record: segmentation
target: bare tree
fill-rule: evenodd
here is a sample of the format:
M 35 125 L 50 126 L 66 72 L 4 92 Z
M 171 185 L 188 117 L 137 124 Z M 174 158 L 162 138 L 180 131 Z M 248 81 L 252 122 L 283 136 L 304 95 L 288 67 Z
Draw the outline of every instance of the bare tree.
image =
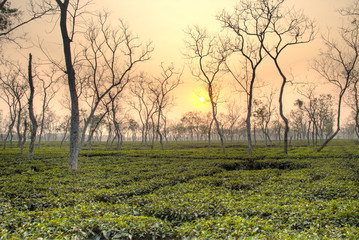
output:
M 279 147 L 281 146 L 281 140 L 282 130 L 284 126 L 283 125 L 279 115 L 277 114 L 274 115 L 275 119 L 272 121 L 272 125 L 273 133 L 275 137 Z
M 219 135 L 223 152 L 225 152 L 224 138 L 217 116 L 219 97 L 219 89 L 220 91 L 219 78 L 221 73 L 224 69 L 226 59 L 229 54 L 228 47 L 228 43 L 218 38 L 210 36 L 207 31 L 197 26 L 193 28 L 189 28 L 186 33 L 188 39 L 186 42 L 187 48 L 190 52 L 186 56 L 192 61 L 197 61 L 198 66 L 197 69 L 192 69 L 192 74 L 198 79 L 204 83 L 206 87 L 211 107 L 213 118 L 217 128 L 218 135 Z
M 223 27 L 233 33 L 234 37 L 232 41 L 232 49 L 234 54 L 238 54 L 244 58 L 244 69 L 243 74 L 236 74 L 232 67 L 227 63 L 228 70 L 241 87 L 247 93 L 247 114 L 246 121 L 248 145 L 248 154 L 252 154 L 251 120 L 253 99 L 254 87 L 255 80 L 257 79 L 257 72 L 259 67 L 266 55 L 263 46 L 263 42 L 265 37 L 265 33 L 269 30 L 270 23 L 270 19 L 267 17 L 270 13 L 262 1 L 255 1 L 245 0 L 240 2 L 233 12 L 235 13 L 230 13 L 224 10 L 222 12 L 217 18 L 221 23 Z M 232 57 L 227 60 L 233 59 Z
M 21 144 L 22 135 L 20 127 L 21 127 L 21 116 L 23 109 L 22 102 L 28 88 L 28 84 L 24 81 L 23 76 L 24 76 L 19 67 L 12 63 L 7 62 L 1 66 L 3 66 L 3 71 L 0 71 L 0 83 L 2 94 L 0 94 L 0 98 L 4 100 L 8 106 L 9 110 L 10 118 L 10 122 L 8 127 L 8 131 L 4 140 L 3 148 L 6 149 L 6 143 L 8 138 L 12 133 L 13 128 L 16 123 L 16 127 L 18 135 L 18 146 L 22 145 Z
M 79 149 L 83 145 L 87 128 L 93 117 L 101 101 L 115 88 L 117 92 L 121 92 L 133 78 L 130 76 L 135 66 L 139 63 L 146 61 L 150 59 L 150 54 L 153 50 L 151 43 L 145 44 L 140 43 L 137 37 L 132 35 L 124 21 L 120 21 L 120 28 L 112 28 L 108 20 L 108 14 L 105 13 L 104 15 L 100 14 L 98 23 L 92 23 L 89 28 L 85 36 L 88 42 L 84 47 L 84 54 L 88 67 L 88 73 L 87 73 L 89 88 L 87 88 L 87 97 L 90 101 L 90 114 L 85 118 Z
M 291 110 L 290 115 L 292 129 L 295 135 L 295 139 L 298 140 L 304 140 L 306 135 L 307 129 L 307 121 L 305 112 L 304 107 L 304 103 L 301 99 L 297 99 L 294 103 L 295 108 Z
M 357 69 L 353 74 L 352 85 L 352 93 L 349 99 L 348 105 L 351 107 L 353 115 L 355 128 L 354 126 L 357 137 L 359 137 L 359 100 L 358 89 L 359 77 Z M 359 15 L 359 1 L 357 0 L 356 0 L 350 8 L 344 9 L 341 10 L 341 14 L 352 18 L 353 23 L 357 24 L 358 19 Z
M 149 88 L 152 94 L 153 100 L 155 104 L 157 117 L 155 125 L 156 133 L 159 137 L 160 142 L 162 151 L 164 150 L 163 139 L 163 135 L 161 131 L 161 121 L 163 119 L 165 108 L 167 108 L 171 103 L 170 93 L 181 83 L 181 74 L 176 72 L 174 68 L 173 64 L 166 67 L 161 63 L 161 72 L 160 77 L 155 77 L 152 83 L 150 83 Z
M 196 135 L 196 140 L 200 142 L 200 139 L 203 134 L 204 119 L 199 111 L 194 111 L 196 112 L 188 112 L 184 114 L 183 115 L 180 120 L 182 124 L 182 126 L 189 136 L 192 142 L 194 142 L 194 135 Z M 210 119 L 213 120 L 212 116 Z M 210 115 L 212 115 L 211 112 Z
M 41 142 L 44 129 L 44 124 L 46 116 L 46 112 L 48 111 L 50 102 L 54 99 L 55 96 L 59 89 L 59 87 L 55 85 L 57 84 L 60 78 L 61 77 L 57 76 L 57 72 L 58 72 L 54 66 L 50 71 L 45 73 L 44 73 L 43 77 L 38 74 L 37 73 L 37 77 L 41 83 L 42 93 L 42 107 L 41 111 L 40 124 L 39 126 L 40 128 L 38 136 L 38 149 L 40 149 Z
M 208 148 L 211 148 L 211 142 L 212 132 L 212 128 L 214 120 L 213 118 L 213 114 L 210 113 L 212 112 L 209 112 L 205 115 L 204 120 L 204 124 L 202 124 L 202 127 L 203 131 L 206 131 L 206 133 L 208 140 Z
M 106 103 L 104 103 L 105 106 L 99 108 L 103 108 L 104 110 L 96 115 L 94 115 L 91 119 L 88 136 L 87 142 L 87 146 L 88 150 L 92 150 L 92 142 L 94 134 L 102 123 L 105 117 L 109 113 L 110 109 L 106 104 Z M 111 104 L 109 103 L 111 102 L 107 103 L 108 104 Z
M 347 104 L 349 105 L 352 111 L 352 115 L 354 120 L 354 129 L 357 137 L 359 138 L 359 90 L 358 86 L 359 82 L 359 76 L 355 75 L 353 79 L 353 83 L 351 91 L 352 91 L 351 97 L 349 99 Z
M 121 113 L 122 109 L 120 108 L 120 104 L 118 103 L 118 99 L 116 95 L 110 92 L 109 95 L 109 97 L 111 101 L 111 112 L 113 124 L 115 131 L 115 137 L 113 140 L 117 139 L 117 151 L 118 151 L 122 148 L 123 140 L 122 128 L 123 128 L 126 117 L 127 118 L 126 114 L 120 114 L 120 116 L 118 116 L 118 113 Z M 117 94 L 120 94 L 120 92 L 117 92 Z
M 28 120 L 26 115 L 22 118 L 21 118 L 23 121 L 23 132 L 19 134 L 19 139 L 20 137 L 19 143 L 20 151 L 20 155 L 23 155 L 24 146 L 26 141 L 27 132 L 28 128 Z
M 29 117 L 31 121 L 31 133 L 29 151 L 28 156 L 31 160 L 33 158 L 34 148 L 36 139 L 37 127 L 37 123 L 36 118 L 34 112 L 33 105 L 33 101 L 35 92 L 34 87 L 32 69 L 32 56 L 33 55 L 29 54 L 28 73 L 28 78 L 30 91 L 30 95 L 28 100 L 29 116 Z
M 70 137 L 70 141 L 69 168 L 73 170 L 77 170 L 78 164 L 79 142 L 79 128 L 80 124 L 79 119 L 79 106 L 78 95 L 76 85 L 76 78 L 73 61 L 72 54 L 71 44 L 74 40 L 76 20 L 79 15 L 79 12 L 83 6 L 80 5 L 80 0 L 75 0 L 70 2 L 70 0 L 56 0 L 57 5 L 60 9 L 60 27 L 62 38 L 66 69 L 65 72 L 67 76 L 67 84 L 68 84 L 71 101 L 71 120 Z
M 59 127 L 62 132 L 63 130 L 63 136 L 60 144 L 60 148 L 61 148 L 64 142 L 67 137 L 67 134 L 69 130 L 70 123 L 71 117 L 69 116 L 65 116 L 61 123 Z
M 331 94 L 321 94 L 316 98 L 317 104 L 317 120 L 316 120 L 318 127 L 318 133 L 320 140 L 326 139 L 329 135 L 333 133 L 334 119 L 334 114 L 332 106 L 333 102 L 333 98 Z
M 313 22 L 306 17 L 306 16 L 291 9 L 286 10 L 283 5 L 286 0 L 277 0 L 273 1 L 265 0 L 259 0 L 264 8 L 263 11 L 270 24 L 268 31 L 265 32 L 263 39 L 263 47 L 267 54 L 273 61 L 282 79 L 282 82 L 279 95 L 279 109 L 280 115 L 284 123 L 284 153 L 288 154 L 288 144 L 289 122 L 283 111 L 283 95 L 286 84 L 288 80 L 287 74 L 285 74 L 283 64 L 279 61 L 281 56 L 283 56 L 286 50 L 294 46 L 301 44 L 308 43 L 314 39 L 315 33 L 315 27 Z
M 255 106 L 254 117 L 256 117 L 258 121 L 258 123 L 264 136 L 265 142 L 265 146 L 268 147 L 268 141 L 272 146 L 272 141 L 270 137 L 269 128 L 269 123 L 270 123 L 273 112 L 273 107 L 272 103 L 273 103 L 274 92 L 272 91 L 268 97 L 266 97 L 266 102 L 263 102 L 259 100 L 255 100 L 254 102 Z
M 227 108 L 227 112 L 226 116 L 228 124 L 229 124 L 228 128 L 230 137 L 230 143 L 233 144 L 234 136 L 234 128 L 240 117 L 240 110 L 235 101 L 227 103 L 226 108 Z
M 131 87 L 131 93 L 134 95 L 135 99 L 130 101 L 129 103 L 134 110 L 137 111 L 140 121 L 142 125 L 142 134 L 141 149 L 144 143 L 146 151 L 148 147 L 148 137 L 150 125 L 151 116 L 156 110 L 156 104 L 155 99 L 151 98 L 150 90 L 150 86 L 151 82 L 148 76 L 147 77 L 143 72 L 134 83 Z
M 359 48 L 359 26 L 358 15 L 354 14 L 354 13 L 358 12 L 358 5 L 355 5 L 356 8 L 350 8 L 342 10 L 341 13 L 348 21 L 347 25 L 341 28 L 339 32 L 341 39 L 340 43 L 329 36 L 323 38 L 325 44 L 328 49 L 320 54 L 323 56 L 315 61 L 314 69 L 325 79 L 336 87 L 338 91 L 338 101 L 336 125 L 336 130 L 331 134 L 317 151 L 321 151 L 338 133 L 340 130 L 340 122 L 342 102 L 344 95 L 352 82 L 356 74 L 356 70 L 358 66 Z

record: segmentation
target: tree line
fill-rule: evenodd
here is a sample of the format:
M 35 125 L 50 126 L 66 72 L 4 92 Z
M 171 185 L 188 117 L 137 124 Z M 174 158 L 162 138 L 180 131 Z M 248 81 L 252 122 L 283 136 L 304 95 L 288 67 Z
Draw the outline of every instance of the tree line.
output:
M 30 133 L 29 159 L 33 156 L 36 138 L 40 147 L 42 136 L 51 115 L 50 102 L 60 93 L 59 88 L 66 87 L 67 94 L 62 97 L 62 106 L 70 113 L 57 128 L 63 131 L 63 141 L 69 137 L 69 169 L 77 169 L 78 155 L 85 143 L 90 150 L 93 138 L 102 126 L 107 126 L 108 142 L 117 142 L 117 149 L 121 148 L 124 131 L 130 131 L 134 134 L 140 132 L 142 145 L 146 149 L 156 141 L 160 141 L 161 149 L 165 149 L 164 141 L 190 138 L 205 139 L 211 144 L 211 139 L 218 137 L 224 153 L 226 141 L 245 136 L 248 144 L 248 154 L 252 154 L 252 146 L 258 136 L 265 141 L 266 146 L 273 145 L 273 137 L 283 144 L 283 153 L 288 154 L 288 142 L 294 139 L 307 141 L 308 145 L 317 146 L 320 142 L 319 152 L 340 132 L 343 101 L 352 108 L 354 132 L 359 135 L 359 111 L 357 80 L 359 23 L 358 18 L 359 1 L 355 1 L 353 5 L 339 11 L 345 22 L 334 38 L 332 33 L 322 37 L 325 47 L 318 58 L 313 61 L 313 69 L 330 84 L 336 87 L 333 97 L 329 94 L 316 96 L 313 89 L 308 88 L 299 92 L 302 98 L 295 101 L 295 109 L 286 113 L 284 95 L 289 79 L 288 69 L 282 59 L 288 54 L 288 50 L 313 41 L 317 36 L 318 30 L 314 22 L 301 12 L 287 6 L 285 0 L 241 0 L 233 10 L 224 10 L 216 17 L 224 31 L 212 34 L 199 26 L 190 26 L 185 32 L 185 43 L 187 51 L 183 56 L 189 60 L 192 75 L 206 86 L 211 112 L 204 116 L 195 112 L 186 113 L 177 123 L 168 124 L 167 114 L 173 102 L 173 91 L 181 84 L 182 70 L 171 64 L 161 63 L 160 73 L 154 76 L 139 70 L 143 63 L 149 61 L 154 50 L 152 42 L 144 42 L 131 32 L 125 21 L 111 22 L 107 12 L 100 12 L 95 16 L 86 13 L 89 3 L 76 0 L 46 0 L 35 2 L 29 1 L 28 18 L 23 17 L 18 9 L 12 8 L 9 0 L 1 0 L 0 5 L 0 41 L 2 47 L 10 42 L 20 44 L 26 36 L 13 35 L 18 28 L 26 28 L 27 23 L 47 15 L 57 16 L 62 39 L 63 59 L 59 60 L 43 45 L 38 46 L 47 60 L 46 68 L 43 63 L 34 63 L 30 54 L 26 68 L 2 56 L 0 75 L 1 98 L 7 105 L 9 113 L 6 131 L 3 136 L 3 148 L 12 140 L 14 127 L 21 150 Z M 240 113 L 234 104 L 229 104 L 227 114 L 219 112 L 220 92 L 223 76 L 236 82 L 246 97 L 246 105 Z M 259 86 L 258 71 L 265 61 L 270 61 L 282 80 L 278 95 L 272 92 L 261 98 L 254 94 L 254 89 Z M 33 108 L 35 96 L 42 102 L 41 114 L 35 116 Z M 134 120 L 124 108 L 125 102 L 134 111 L 139 121 Z M 78 31 L 80 20 L 84 25 L 82 31 Z M 278 103 L 278 109 L 273 108 L 275 99 Z M 334 98 L 337 106 L 333 108 Z

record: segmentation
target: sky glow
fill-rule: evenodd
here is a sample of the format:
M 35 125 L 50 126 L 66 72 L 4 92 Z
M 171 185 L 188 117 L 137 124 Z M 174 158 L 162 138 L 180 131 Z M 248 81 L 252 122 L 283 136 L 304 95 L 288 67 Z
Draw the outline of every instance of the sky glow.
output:
M 118 24 L 117 19 L 124 19 L 129 26 L 131 31 L 140 38 L 143 42 L 152 41 L 154 45 L 155 50 L 150 61 L 146 62 L 140 69 L 155 77 L 159 72 L 161 63 L 169 64 L 173 62 L 177 69 L 183 69 L 182 83 L 173 93 L 175 102 L 170 112 L 171 118 L 176 118 L 188 111 L 201 111 L 206 112 L 210 111 L 210 105 L 203 104 L 202 97 L 207 93 L 203 85 L 193 77 L 189 69 L 189 61 L 184 56 L 185 48 L 184 41 L 185 37 L 184 30 L 190 26 L 197 25 L 206 29 L 210 32 L 216 34 L 223 33 L 215 16 L 223 9 L 232 12 L 238 0 L 123 0 L 109 0 L 103 1 L 95 0 L 89 10 L 93 13 L 103 9 L 111 13 L 112 24 Z M 316 82 L 321 83 L 311 69 L 310 60 L 319 55 L 319 49 L 323 47 L 320 38 L 329 28 L 334 30 L 341 25 L 340 15 L 335 10 L 349 5 L 352 0 L 287 0 L 287 6 L 292 6 L 297 10 L 301 10 L 309 17 L 315 20 L 319 29 L 316 40 L 309 44 L 299 46 L 287 52 L 281 61 L 287 64 L 285 71 L 293 76 L 293 80 L 300 82 Z M 51 18 L 46 21 L 39 20 L 25 27 L 22 31 L 26 31 L 33 42 L 44 41 L 54 53 L 60 49 L 61 41 L 57 18 Z M 273 89 L 278 89 L 280 81 L 276 72 L 270 67 L 270 63 L 266 60 L 263 64 L 257 79 L 264 82 L 263 88 L 255 90 L 255 95 L 260 96 Z M 238 92 L 234 82 L 225 75 L 222 82 L 220 103 L 231 102 L 235 98 L 238 105 L 245 106 L 244 97 Z M 35 53 L 34 58 L 45 58 L 37 48 L 19 49 L 15 47 L 6 50 L 5 54 L 17 57 L 25 61 L 30 51 Z M 284 96 L 288 99 L 285 112 L 291 108 L 299 85 L 289 86 Z M 23 0 L 14 0 L 14 7 L 23 5 Z M 219 104 L 219 110 L 224 111 L 224 104 Z M 60 105 L 53 101 L 53 107 Z M 59 52 L 60 59 L 63 52 Z M 2 103 L 4 109 L 6 113 L 6 107 Z M 332 90 L 324 88 L 327 92 Z

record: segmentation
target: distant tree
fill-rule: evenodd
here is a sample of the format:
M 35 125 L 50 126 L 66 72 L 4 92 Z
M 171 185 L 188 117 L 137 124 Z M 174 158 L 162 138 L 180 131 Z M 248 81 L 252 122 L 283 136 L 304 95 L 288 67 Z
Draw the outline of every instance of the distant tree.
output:
M 304 103 L 302 100 L 298 99 L 293 103 L 296 108 L 295 108 L 291 110 L 290 115 L 291 123 L 293 131 L 297 140 L 301 140 L 305 139 L 307 126 L 306 119 L 306 114 L 304 110 Z
M 211 146 L 212 133 L 214 120 L 213 118 L 213 114 L 210 112 L 208 112 L 208 113 L 204 115 L 203 120 L 203 124 L 201 126 L 202 131 L 205 136 L 207 135 L 208 143 L 208 148 L 212 147 Z
M 227 112 L 226 117 L 228 124 L 228 128 L 230 139 L 230 143 L 232 144 L 234 139 L 235 127 L 241 115 L 240 113 L 240 109 L 238 107 L 235 102 L 230 102 L 226 104 Z
M 279 147 L 281 144 L 281 140 L 282 130 L 284 127 L 280 118 L 280 116 L 275 114 L 274 116 L 275 118 L 272 122 L 272 128 L 273 132 Z
M 16 123 L 16 127 L 18 135 L 18 145 L 21 145 L 22 134 L 20 129 L 21 125 L 23 110 L 23 103 L 25 95 L 28 89 L 28 84 L 24 81 L 23 76 L 24 76 L 20 68 L 13 63 L 7 62 L 1 66 L 4 68 L 0 71 L 0 86 L 2 94 L 0 94 L 0 98 L 8 105 L 10 120 L 6 136 L 4 140 L 3 149 L 7 148 L 6 147 L 6 143 L 11 134 L 13 129 Z
M 310 145 L 310 134 L 312 137 L 312 145 L 315 146 L 317 145 L 318 130 L 317 117 L 317 99 L 315 96 L 314 92 L 314 88 L 307 88 L 309 89 L 305 92 L 300 92 L 300 94 L 304 96 L 306 99 L 306 101 L 304 105 L 304 110 L 307 116 L 308 121 L 307 132 L 307 141 L 309 147 Z
M 214 122 L 215 122 L 220 139 L 223 153 L 225 151 L 224 136 L 217 118 L 220 87 L 219 78 L 224 69 L 226 59 L 229 54 L 228 47 L 228 43 L 218 38 L 210 36 L 205 29 L 200 29 L 197 25 L 196 27 L 187 29 L 186 36 L 187 34 L 186 46 L 189 51 L 187 56 L 192 62 L 196 61 L 196 68 L 192 68 L 192 73 L 196 78 L 204 83 L 207 91 L 210 103 Z
M 151 43 L 143 44 L 139 41 L 137 37 L 130 33 L 128 26 L 122 20 L 117 28 L 109 22 L 107 13 L 98 15 L 98 21 L 90 24 L 85 35 L 87 42 L 83 47 L 83 51 L 88 69 L 86 76 L 89 80 L 86 89 L 86 97 L 89 103 L 90 111 L 85 120 L 79 147 L 83 145 L 87 129 L 93 118 L 99 105 L 103 99 L 108 98 L 108 94 L 115 89 L 118 93 L 124 90 L 126 86 L 133 78 L 130 76 L 135 66 L 150 59 L 150 54 L 153 50 Z M 119 96 L 119 94 L 114 95 Z
M 333 104 L 333 99 L 331 94 L 320 94 L 320 95 L 317 99 L 316 97 L 317 105 L 317 117 L 318 133 L 321 140 L 326 139 L 329 135 L 333 133 L 334 119 L 334 114 L 332 106 Z
M 170 93 L 178 87 L 181 82 L 181 73 L 176 73 L 173 64 L 166 67 L 161 63 L 161 72 L 160 77 L 155 77 L 149 86 L 150 91 L 152 94 L 153 102 L 155 103 L 156 109 L 155 115 L 157 115 L 156 120 L 156 126 L 155 124 L 156 133 L 159 137 L 160 142 L 162 151 L 164 150 L 163 139 L 163 134 L 161 131 L 161 120 L 163 120 L 164 113 L 165 109 L 169 107 L 171 103 L 171 98 Z
M 340 130 L 341 111 L 343 98 L 347 90 L 351 84 L 356 74 L 356 70 L 358 66 L 359 48 L 359 21 L 357 13 L 359 8 L 357 4 L 342 10 L 339 12 L 347 19 L 347 25 L 340 28 L 339 33 L 341 39 L 340 43 L 339 41 L 328 36 L 323 39 L 327 49 L 321 53 L 321 57 L 315 61 L 314 69 L 325 79 L 336 87 L 338 92 L 338 101 L 336 125 L 336 130 L 331 134 L 317 151 L 321 151 L 338 133 Z
M 105 105 L 101 108 L 104 109 L 99 113 L 91 118 L 91 120 L 88 131 L 87 146 L 88 150 L 92 150 L 92 145 L 93 137 L 94 135 L 101 125 L 103 125 L 105 117 L 107 116 L 110 110 L 110 109 L 107 105 L 103 104 Z
M 134 94 L 134 98 L 129 101 L 130 106 L 137 112 L 142 126 L 141 135 L 142 133 L 141 149 L 144 143 L 146 151 L 148 147 L 148 141 L 147 143 L 150 127 L 151 116 L 155 113 L 156 109 L 156 103 L 155 99 L 151 98 L 150 90 L 150 86 L 151 82 L 150 78 L 143 73 L 138 76 L 138 79 L 131 85 L 130 89 L 133 96 Z
M 68 135 L 67 136 L 70 127 L 70 123 L 71 117 L 69 116 L 64 116 L 64 117 L 60 123 L 60 125 L 58 127 L 62 134 L 62 139 L 60 144 L 60 148 L 61 148 Z
M 120 105 L 118 102 L 118 99 L 116 95 L 116 94 L 109 93 L 109 97 L 111 101 L 111 108 L 110 106 L 111 111 L 110 115 L 111 115 L 115 132 L 115 137 L 113 140 L 117 139 L 117 151 L 119 151 L 122 147 L 123 142 L 123 138 L 122 129 L 125 124 L 124 123 L 126 118 L 127 118 L 126 114 L 117 114 L 122 112 L 122 108 L 121 110 Z M 117 91 L 118 94 L 122 92 Z
M 137 133 L 136 135 L 139 125 L 134 119 L 130 118 L 128 121 L 128 130 L 130 130 L 132 134 L 131 139 L 132 137 L 132 141 L 135 141 L 137 138 Z
M 46 119 L 47 112 L 49 108 L 50 103 L 54 98 L 56 94 L 60 88 L 57 84 L 60 79 L 60 76 L 58 76 L 58 72 L 56 68 L 52 67 L 49 71 L 41 75 L 39 72 L 36 76 L 40 83 L 40 89 L 42 89 L 42 102 L 41 115 L 39 120 L 40 122 L 39 126 L 40 128 L 38 136 L 38 149 L 40 149 L 41 142 L 44 129 L 44 124 Z
M 28 120 L 26 115 L 20 119 L 24 120 L 23 121 L 23 128 L 22 126 L 23 131 L 19 134 L 18 134 L 20 141 L 19 139 L 20 155 L 23 155 L 24 146 L 27 138 L 28 124 Z
M 185 138 L 185 134 L 186 130 L 182 123 L 180 121 L 176 123 L 175 123 L 170 126 L 171 130 L 172 139 L 176 142 L 183 140 Z
M 256 105 L 255 110 L 253 115 L 256 118 L 259 125 L 264 136 L 265 142 L 265 146 L 268 147 L 268 141 L 272 146 L 272 141 L 270 137 L 269 126 L 273 112 L 273 107 L 272 103 L 273 103 L 274 92 L 271 92 L 269 96 L 267 98 L 265 103 L 259 100 L 255 100 L 254 103 Z
M 195 112 L 187 112 L 183 114 L 180 120 L 181 124 L 185 131 L 187 135 L 189 134 L 190 139 L 193 143 L 194 141 L 194 137 L 196 134 L 196 140 L 199 141 L 200 139 L 201 134 L 201 130 L 202 120 L 201 113 L 197 111 L 193 111 Z
M 358 73 L 355 73 L 353 76 L 353 82 L 351 88 L 350 87 L 351 93 L 346 102 L 349 107 L 350 107 L 352 112 L 351 114 L 354 121 L 354 128 L 353 128 L 356 135 L 359 139 L 359 85 L 358 87 L 359 81 L 359 77 Z

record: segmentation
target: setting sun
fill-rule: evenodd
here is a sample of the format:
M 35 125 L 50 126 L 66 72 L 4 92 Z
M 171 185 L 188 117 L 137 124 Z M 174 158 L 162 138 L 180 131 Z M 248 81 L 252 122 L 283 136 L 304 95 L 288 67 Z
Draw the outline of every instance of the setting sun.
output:
M 202 102 L 206 101 L 205 100 L 205 98 L 204 97 L 200 97 L 199 101 L 200 100 Z

